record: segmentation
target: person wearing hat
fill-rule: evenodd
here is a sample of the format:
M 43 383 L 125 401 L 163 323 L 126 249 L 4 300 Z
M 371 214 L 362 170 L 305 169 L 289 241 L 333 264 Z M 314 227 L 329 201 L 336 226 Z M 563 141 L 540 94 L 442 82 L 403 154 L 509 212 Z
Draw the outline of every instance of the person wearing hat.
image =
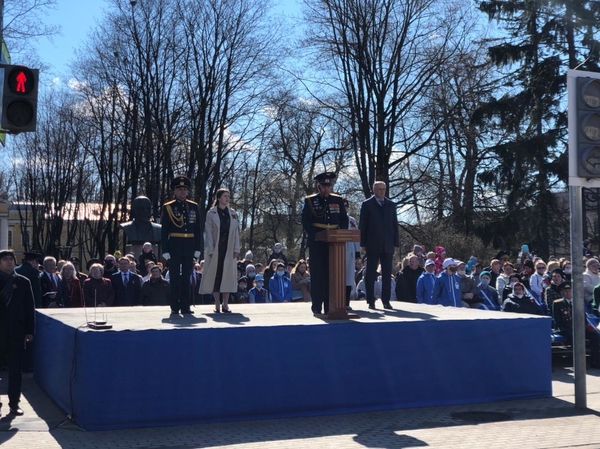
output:
M 34 299 L 35 308 L 42 308 L 42 293 L 40 279 L 40 273 L 39 266 L 43 258 L 42 255 L 36 252 L 25 252 L 22 264 L 15 268 L 15 272 L 27 278 L 30 282 Z M 33 372 L 33 342 L 27 346 L 24 356 L 23 371 L 27 373 Z
M 542 308 L 539 303 L 537 303 L 533 297 L 529 295 L 524 285 L 520 282 L 516 282 L 513 288 L 513 293 L 509 294 L 503 303 L 501 310 L 505 312 L 519 313 L 523 313 L 537 315 L 546 315 L 545 311 Z
M 17 415 L 23 415 L 23 411 L 19 406 L 21 392 L 23 363 L 25 348 L 29 342 L 33 342 L 35 329 L 35 318 L 34 299 L 29 279 L 15 272 L 15 257 L 12 250 L 1 250 L 0 255 L 0 354 L 6 356 L 8 371 L 8 396 L 10 413 Z M 2 405 L 0 402 L 0 415 Z
M 287 264 L 288 263 L 287 258 L 283 252 L 282 253 L 283 247 L 284 246 L 280 243 L 276 243 L 274 244 L 272 252 L 267 261 L 268 263 L 272 260 L 282 259 L 285 264 Z
M 264 287 L 264 276 L 261 274 L 257 274 L 254 279 L 254 286 L 249 292 L 249 303 L 266 303 L 271 302 L 270 296 L 268 291 Z
M 186 198 L 192 182 L 186 176 L 177 176 L 172 181 L 171 186 L 174 191 L 175 199 L 164 204 L 161 213 L 161 237 L 162 255 L 165 260 L 169 261 L 171 314 L 192 314 L 190 307 L 190 276 L 193 270 L 194 258 L 199 259 L 202 240 L 202 234 L 198 204 Z
M 307 245 L 309 249 L 311 270 L 311 293 L 312 303 L 311 307 L 313 314 L 319 314 L 323 311 L 329 313 L 329 250 L 328 243 L 315 240 L 317 233 L 327 229 L 348 229 L 348 217 L 342 197 L 331 192 L 336 175 L 330 172 L 325 172 L 315 177 L 317 193 L 306 197 L 304 203 L 302 211 L 302 223 L 307 236 Z
M 560 291 L 563 297 L 554 301 L 551 309 L 555 330 L 565 337 L 568 343 L 572 345 L 573 327 L 573 321 L 572 288 L 570 282 L 565 282 L 561 284 Z M 594 325 L 586 318 L 585 338 L 589 343 L 591 368 L 600 368 L 600 335 Z
M 551 311 L 553 302 L 556 300 L 561 298 L 560 288 L 563 282 L 565 282 L 565 276 L 563 270 L 559 268 L 556 268 L 551 271 L 550 279 L 550 283 L 548 287 L 544 289 L 543 295 L 545 303 L 549 311 Z
M 433 304 L 432 299 L 432 293 L 436 278 L 435 271 L 435 261 L 431 259 L 425 259 L 425 270 L 420 276 L 417 281 L 417 302 L 421 304 Z
M 230 191 L 224 188 L 217 189 L 214 205 L 207 213 L 206 218 L 204 235 L 205 239 L 205 263 L 200 290 L 202 294 L 212 294 L 215 305 L 215 313 L 231 313 L 228 303 L 230 294 L 237 292 L 237 261 L 240 251 L 239 220 L 235 211 L 230 208 Z
M 84 281 L 89 277 L 81 271 L 81 262 L 79 258 L 75 256 L 72 256 L 69 260 L 73 265 L 74 266 L 76 271 L 75 274 L 76 276 L 79 280 L 81 285 L 83 285 Z
M 362 251 L 366 253 L 368 260 L 365 282 L 367 300 L 370 309 L 375 309 L 374 285 L 377 278 L 376 272 L 378 265 L 381 265 L 382 290 L 381 299 L 385 309 L 393 309 L 390 302 L 391 294 L 392 264 L 394 252 L 399 248 L 399 231 L 396 207 L 395 203 L 385 196 L 387 187 L 384 181 L 376 181 L 372 188 L 373 195 L 362 203 L 361 207 L 359 224 L 360 234 L 360 246 Z
M 512 293 L 513 293 L 514 286 L 517 282 L 521 282 L 521 276 L 517 273 L 513 273 L 509 278 L 508 282 L 503 289 L 502 292 L 498 292 L 501 297 L 501 298 L 502 304 L 506 298 Z
M 42 255 L 36 252 L 25 252 L 22 264 L 16 267 L 15 271 L 19 274 L 29 279 L 33 293 L 36 308 L 42 308 L 42 293 L 40 281 L 40 274 L 39 267 L 42 259 Z
M 457 275 L 459 276 L 461 285 L 461 298 L 463 302 L 463 306 L 467 306 L 475 309 L 481 302 L 481 298 L 477 295 L 479 290 L 478 287 L 479 283 L 475 282 L 472 277 L 467 275 L 466 264 L 467 263 L 457 260 Z M 498 301 L 498 309 L 501 305 Z
M 145 271 L 145 268 L 149 261 L 155 264 L 158 262 L 157 257 L 153 250 L 153 246 L 151 242 L 145 242 L 142 247 L 142 251 L 138 258 L 138 262 L 140 267 Z
M 497 290 L 489 284 L 491 284 L 492 274 L 488 271 L 483 271 L 480 275 L 480 280 L 476 297 L 479 300 L 475 308 L 486 310 L 501 310 L 501 304 Z
M 446 258 L 443 263 L 443 271 L 436 279 L 432 293 L 432 304 L 439 304 L 444 306 L 463 307 L 461 296 L 460 278 L 457 274 L 457 262 L 452 258 Z

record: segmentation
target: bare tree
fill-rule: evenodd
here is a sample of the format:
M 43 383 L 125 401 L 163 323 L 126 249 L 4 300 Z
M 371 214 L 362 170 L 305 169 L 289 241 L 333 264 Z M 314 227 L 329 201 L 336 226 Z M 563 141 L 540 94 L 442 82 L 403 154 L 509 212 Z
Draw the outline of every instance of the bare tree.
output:
M 182 27 L 181 38 L 184 44 L 183 63 L 181 67 L 181 91 L 185 102 L 190 125 L 187 138 L 190 154 L 186 172 L 194 181 L 196 198 L 200 206 L 200 219 L 204 220 L 207 206 L 216 191 L 232 174 L 233 162 L 245 149 L 252 147 L 252 142 L 263 130 L 260 113 L 262 96 L 271 88 L 273 70 L 279 57 L 275 51 L 279 32 L 277 25 L 268 19 L 269 3 L 255 0 L 209 0 L 202 2 L 191 0 L 177 0 L 177 6 Z
M 37 39 L 43 37 L 51 37 L 60 31 L 60 27 L 55 25 L 48 24 L 45 19 L 44 15 L 48 9 L 56 9 L 57 0 L 4 0 L 3 3 L 4 8 L 3 13 L 2 36 L 7 43 L 7 46 L 13 54 L 25 52 L 32 49 Z
M 449 37 L 452 33 L 453 11 L 431 0 L 305 0 L 305 19 L 312 24 L 307 41 L 319 50 L 319 59 L 323 68 L 332 71 L 337 83 L 335 87 L 343 94 L 344 102 L 334 106 L 346 115 L 349 136 L 364 194 L 369 195 L 372 183 L 377 179 L 387 181 L 394 180 L 393 170 L 429 143 L 440 124 L 431 124 L 429 118 L 416 115 L 419 103 L 435 77 L 437 66 L 452 56 L 452 48 L 447 47 Z M 398 133 L 402 125 L 404 133 Z

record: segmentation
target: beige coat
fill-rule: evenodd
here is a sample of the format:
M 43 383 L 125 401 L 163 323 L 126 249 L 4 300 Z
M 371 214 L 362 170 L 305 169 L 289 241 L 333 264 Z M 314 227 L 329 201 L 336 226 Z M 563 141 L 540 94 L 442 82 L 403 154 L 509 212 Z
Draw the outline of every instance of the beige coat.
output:
M 216 206 L 210 209 L 207 214 L 204 232 L 204 240 L 205 262 L 202 279 L 199 292 L 202 294 L 212 294 L 215 280 L 218 262 L 218 243 L 220 228 L 220 222 Z M 223 274 L 220 291 L 222 293 L 231 293 L 237 291 L 237 258 L 233 256 L 234 252 L 239 254 L 240 250 L 239 231 L 239 221 L 237 215 L 234 210 L 228 208 L 230 215 L 230 226 L 226 256 L 223 268 Z

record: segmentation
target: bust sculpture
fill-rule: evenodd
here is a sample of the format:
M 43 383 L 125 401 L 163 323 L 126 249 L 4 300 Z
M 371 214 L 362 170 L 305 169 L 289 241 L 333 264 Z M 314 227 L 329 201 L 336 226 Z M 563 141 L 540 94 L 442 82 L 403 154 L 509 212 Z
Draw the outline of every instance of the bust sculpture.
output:
M 161 236 L 161 225 L 151 221 L 151 203 L 150 199 L 144 196 L 138 196 L 131 202 L 131 211 L 132 221 L 123 223 L 120 225 L 123 229 L 128 242 L 134 245 L 138 244 L 142 244 L 146 242 L 156 243 L 160 242 Z

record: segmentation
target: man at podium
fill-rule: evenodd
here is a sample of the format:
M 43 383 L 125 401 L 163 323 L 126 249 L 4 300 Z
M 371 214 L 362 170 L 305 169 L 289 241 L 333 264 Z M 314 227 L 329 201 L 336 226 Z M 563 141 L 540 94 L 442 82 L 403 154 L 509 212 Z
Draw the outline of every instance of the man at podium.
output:
M 348 229 L 348 217 L 342 197 L 331 193 L 332 187 L 337 175 L 328 171 L 315 177 L 317 193 L 306 197 L 304 202 L 302 214 L 302 223 L 308 237 L 307 243 L 309 248 L 310 262 L 312 308 L 313 314 L 321 314 L 324 307 L 324 314 L 329 313 L 329 259 L 328 242 L 316 241 L 316 233 L 328 229 Z

